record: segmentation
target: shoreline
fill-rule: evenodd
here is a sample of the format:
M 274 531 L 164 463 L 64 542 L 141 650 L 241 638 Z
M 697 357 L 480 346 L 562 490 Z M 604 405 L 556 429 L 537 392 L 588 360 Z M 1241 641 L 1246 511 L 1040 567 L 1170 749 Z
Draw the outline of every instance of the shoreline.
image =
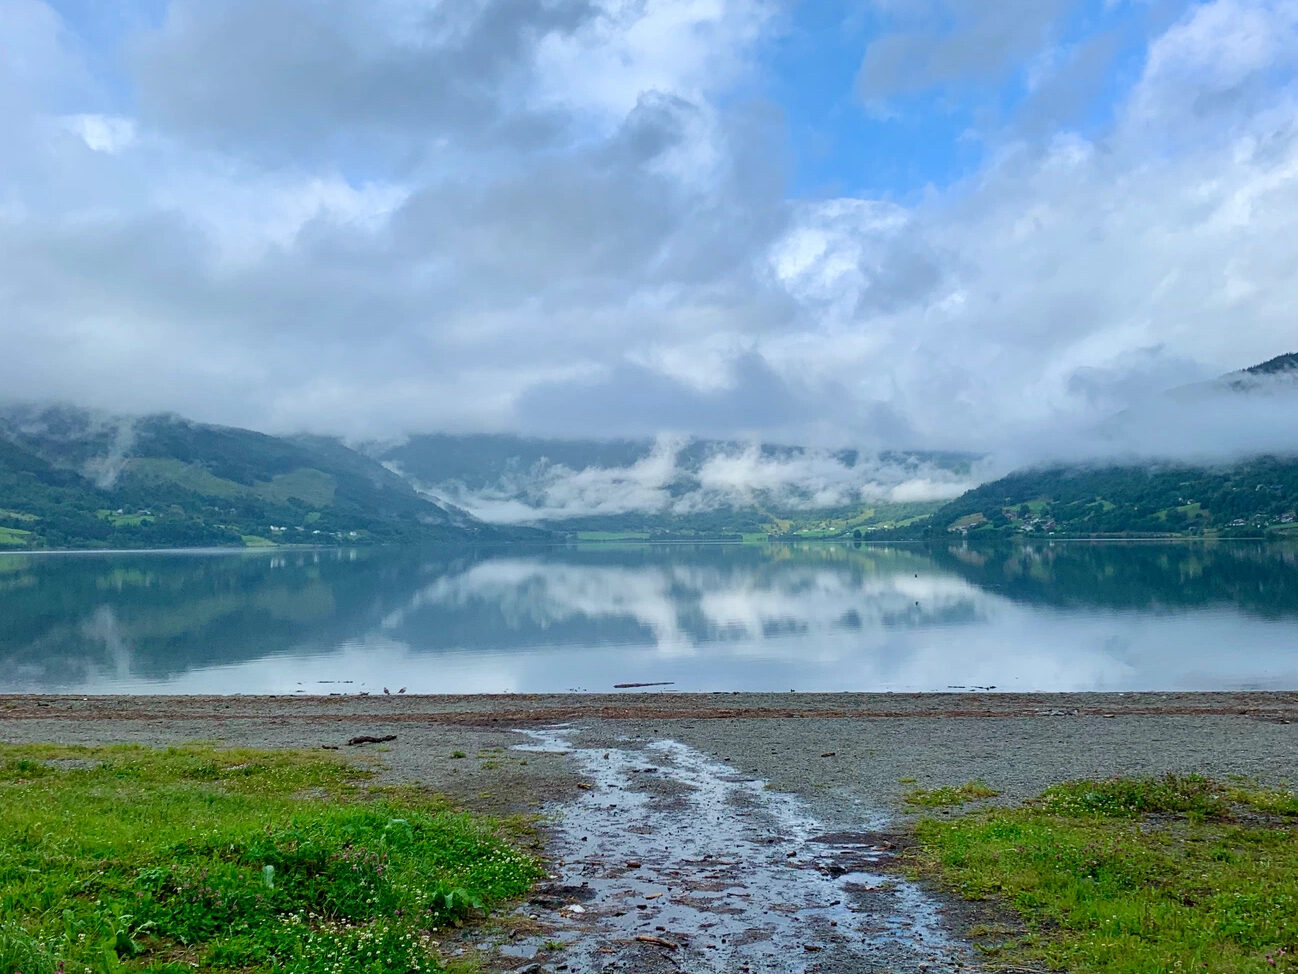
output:
M 990 691 L 913 692 L 676 692 L 467 694 L 163 695 L 0 693 L 0 720 L 47 719 L 78 720 L 154 720 L 162 718 L 239 720 L 295 720 L 310 723 L 365 721 L 418 722 L 471 725 L 564 723 L 576 720 L 861 719 L 944 718 L 1018 718 L 1042 716 L 1124 717 L 1145 716 L 1233 716 L 1280 722 L 1298 722 L 1298 690 L 1215 691 L 1044 692 Z
M 558 537 L 550 540 L 434 540 L 396 543 L 327 545 L 310 543 L 231 546 L 130 548 L 2 548 L 0 555 L 57 555 L 226 554 L 285 551 L 357 551 L 402 548 L 451 547 L 527 548 L 624 545 L 648 546 L 713 545 L 722 546 L 753 545 L 827 544 L 874 547 L 967 544 L 969 539 L 956 535 L 942 537 L 872 539 L 868 538 L 775 536 L 759 540 L 712 538 L 579 539 Z M 1298 538 L 1293 531 L 1259 535 L 1069 535 L 1036 535 L 1020 533 L 974 538 L 974 545 L 981 548 L 1026 543 L 1143 544 L 1261 542 L 1285 544 Z

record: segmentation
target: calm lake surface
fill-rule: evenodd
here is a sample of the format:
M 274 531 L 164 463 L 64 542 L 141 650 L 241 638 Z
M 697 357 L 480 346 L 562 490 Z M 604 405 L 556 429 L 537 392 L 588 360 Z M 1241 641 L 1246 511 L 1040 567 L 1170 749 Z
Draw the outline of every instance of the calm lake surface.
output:
M 919 691 L 993 687 L 1003 691 L 1298 688 L 1298 547 L 1257 543 L 1100 544 L 1060 542 L 1000 549 L 800 545 L 668 545 L 474 549 L 0 555 L 0 692 L 350 693 L 407 687 L 409 693 L 610 690 L 615 683 L 672 681 L 674 690 L 790 690 Z

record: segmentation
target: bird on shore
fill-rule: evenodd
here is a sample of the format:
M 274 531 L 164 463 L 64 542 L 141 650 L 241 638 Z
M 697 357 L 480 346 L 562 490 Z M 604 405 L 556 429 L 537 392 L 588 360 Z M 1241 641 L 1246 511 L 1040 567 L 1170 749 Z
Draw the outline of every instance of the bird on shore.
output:
M 386 695 L 390 695 L 391 691 L 385 686 L 384 688 L 383 686 L 383 693 Z
M 407 688 L 403 686 L 397 692 L 398 694 L 402 694 L 406 693 Z

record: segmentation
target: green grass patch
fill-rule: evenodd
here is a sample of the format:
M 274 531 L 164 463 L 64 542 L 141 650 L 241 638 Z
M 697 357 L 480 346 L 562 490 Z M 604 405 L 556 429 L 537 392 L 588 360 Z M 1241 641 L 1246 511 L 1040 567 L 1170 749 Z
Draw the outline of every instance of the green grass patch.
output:
M 302 468 L 289 473 L 276 475 L 269 483 L 257 483 L 255 490 L 261 496 L 274 501 L 286 502 L 296 498 L 313 507 L 320 508 L 330 506 L 334 501 L 336 482 L 333 476 L 313 468 Z
M 238 497 L 249 492 L 249 488 L 241 484 L 216 476 L 200 463 L 186 463 L 180 460 L 165 458 L 133 458 L 127 462 L 127 468 L 132 478 L 147 484 L 158 483 L 171 483 L 207 496 L 230 498 Z
M 1298 797 L 1290 792 L 1224 784 L 1193 775 L 1075 782 L 1054 787 L 1020 809 L 983 809 L 955 819 L 922 821 L 917 827 L 917 867 L 968 899 L 1008 906 L 1023 919 L 1024 933 L 990 946 L 999 965 L 1110 974 L 1193 971 L 1239 974 L 1268 971 L 1298 971 Z
M 645 531 L 592 531 L 576 531 L 577 541 L 594 541 L 598 542 L 609 541 L 620 541 L 647 540 L 651 536 Z
M 0 526 L 0 546 L 20 547 L 25 546 L 29 543 L 32 536 L 32 532 L 27 530 Z
M 153 519 L 151 515 L 136 513 L 129 514 L 123 513 L 119 514 L 114 511 L 104 509 L 97 512 L 97 516 L 109 522 L 116 527 L 125 526 L 138 526 Z
M 537 862 L 511 844 L 519 826 L 453 812 L 444 801 L 416 790 L 371 787 L 367 773 L 315 752 L 271 752 L 193 747 L 169 749 L 0 746 L 0 971 L 42 974 L 59 969 L 97 974 L 231 970 L 307 973 L 442 971 L 436 952 L 437 931 L 524 892 L 539 874 Z
M 958 786 L 946 786 L 934 789 L 914 789 L 905 793 L 903 799 L 910 806 L 934 808 L 958 806 L 969 802 L 981 800 L 997 796 L 1000 793 L 978 780 L 972 780 Z
M 272 547 L 277 546 L 275 541 L 261 536 L 248 534 L 240 536 L 245 547 L 255 548 L 258 547 Z

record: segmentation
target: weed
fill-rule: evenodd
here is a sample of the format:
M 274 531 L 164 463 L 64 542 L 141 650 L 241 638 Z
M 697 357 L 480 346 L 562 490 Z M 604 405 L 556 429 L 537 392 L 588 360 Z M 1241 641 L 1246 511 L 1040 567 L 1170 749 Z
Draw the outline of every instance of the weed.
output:
M 18 924 L 12 921 L 5 921 L 0 924 L 0 970 L 8 974 L 15 971 L 24 974 L 55 974 L 56 964 L 54 957 L 39 941 Z

